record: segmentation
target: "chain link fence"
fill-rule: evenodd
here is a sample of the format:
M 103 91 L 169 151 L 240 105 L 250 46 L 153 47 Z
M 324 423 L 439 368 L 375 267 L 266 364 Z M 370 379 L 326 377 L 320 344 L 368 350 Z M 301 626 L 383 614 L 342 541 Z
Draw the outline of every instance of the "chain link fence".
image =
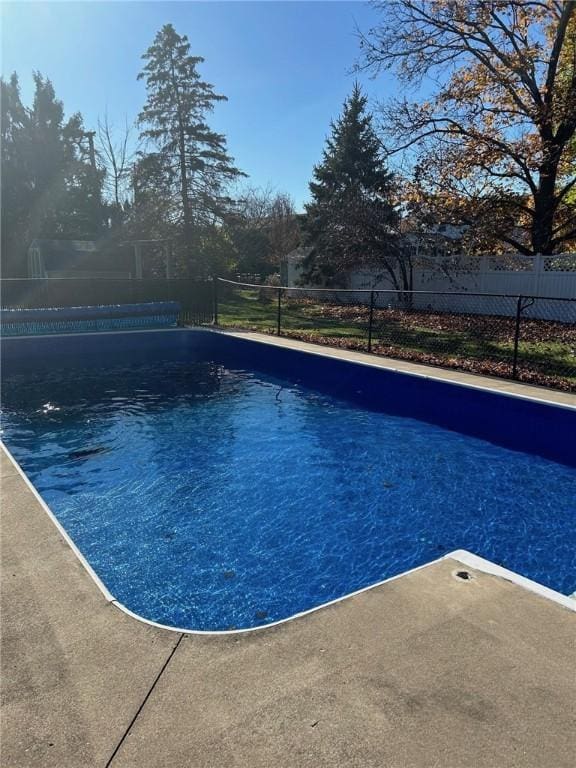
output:
M 221 327 L 257 331 L 407 360 L 518 380 L 568 391 L 576 391 L 576 299 L 569 299 L 487 294 L 292 288 L 247 284 L 218 279 L 215 283 L 215 321 Z
M 411 292 L 329 289 L 288 288 L 223 280 L 92 278 L 45 278 L 41 279 L 4 279 L 0 281 L 1 307 L 28 309 L 133 304 L 152 302 L 179 302 L 178 323 L 196 325 L 215 324 L 220 327 L 257 331 L 407 360 L 518 380 L 576 392 L 576 300 L 538 297 L 468 293 Z
M 212 280 L 152 278 L 148 279 L 113 278 L 41 278 L 13 279 L 7 278 L 0 281 L 0 302 L 3 309 L 31 309 L 77 307 L 90 307 L 161 302 L 178 302 L 180 306 L 179 323 L 196 325 L 212 323 L 214 310 Z

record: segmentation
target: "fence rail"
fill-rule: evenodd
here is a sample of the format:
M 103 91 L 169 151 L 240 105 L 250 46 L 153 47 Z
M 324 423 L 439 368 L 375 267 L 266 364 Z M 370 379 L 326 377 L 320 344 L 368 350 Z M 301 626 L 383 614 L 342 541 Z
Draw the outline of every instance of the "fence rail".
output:
M 454 292 L 373 290 L 277 287 L 230 281 L 220 278 L 215 281 L 215 318 L 219 326 L 259 331 L 435 365 L 519 380 L 576 392 L 576 299 L 550 298 L 504 294 Z
M 190 279 L 32 278 L 0 280 L 0 303 L 3 308 L 31 309 L 177 301 L 180 305 L 179 323 L 184 324 L 214 324 L 220 327 L 253 330 L 408 360 L 519 380 L 570 391 L 576 391 L 576 299 L 480 293 L 307 288 L 296 288 L 237 282 L 217 278 L 211 281 Z

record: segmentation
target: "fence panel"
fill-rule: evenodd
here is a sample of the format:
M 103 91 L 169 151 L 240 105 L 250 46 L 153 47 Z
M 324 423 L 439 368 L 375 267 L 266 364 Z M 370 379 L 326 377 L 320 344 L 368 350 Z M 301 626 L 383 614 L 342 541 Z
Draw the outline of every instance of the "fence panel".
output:
M 546 385 L 576 391 L 576 300 L 541 297 L 522 297 L 518 339 L 518 355 L 517 378 L 521 381 Z
M 486 294 L 526 295 L 530 296 L 572 298 L 576 295 L 576 254 L 558 254 L 549 256 L 512 254 L 469 256 L 457 255 L 435 258 L 423 256 L 413 257 L 413 290 L 439 294 L 466 292 Z M 365 268 L 352 271 L 349 276 L 351 288 L 362 289 L 392 290 L 395 286 L 385 272 Z
M 378 292 L 373 322 L 372 351 L 388 356 L 420 361 L 430 364 L 476 370 L 502 376 L 511 376 L 513 371 L 516 299 L 512 297 L 484 296 L 469 294 L 405 294 L 405 302 L 389 302 L 396 292 Z
M 218 326 L 225 328 L 236 328 L 272 334 L 278 333 L 278 297 L 279 289 L 275 287 L 244 283 L 240 284 L 225 280 L 218 280 L 216 284 L 217 288 L 217 304 Z
M 281 319 L 281 333 L 285 336 L 348 348 L 367 350 L 370 320 L 370 293 L 357 295 L 357 293 L 339 290 L 324 290 L 318 291 L 301 289 L 284 291 Z
M 3 279 L 0 283 L 0 301 L 3 308 L 33 309 L 144 303 L 151 302 L 176 301 L 180 303 L 181 309 L 179 318 L 180 322 L 199 324 L 211 323 L 213 319 L 212 281 L 188 279 L 164 279 L 160 278 L 136 280 L 125 278 L 40 278 L 36 279 Z
M 576 300 L 457 292 L 402 292 L 389 290 L 321 289 L 255 286 L 219 280 L 218 324 L 224 327 L 261 331 L 318 343 L 370 352 L 396 358 L 529 382 L 576 392 Z

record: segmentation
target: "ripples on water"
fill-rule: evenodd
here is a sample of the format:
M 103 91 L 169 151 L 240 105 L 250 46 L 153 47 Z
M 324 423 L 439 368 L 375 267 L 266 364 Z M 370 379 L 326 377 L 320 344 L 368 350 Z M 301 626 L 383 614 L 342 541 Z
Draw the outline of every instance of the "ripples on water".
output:
M 278 620 L 426 562 L 457 548 L 467 549 L 567 594 L 576 589 L 575 525 L 576 471 L 567 467 L 412 420 L 365 410 L 306 388 L 244 371 L 230 371 L 215 363 L 172 363 L 52 374 L 38 379 L 17 376 L 4 383 L 4 438 L 44 498 L 115 597 L 132 610 L 152 620 L 187 628 L 219 629 L 247 627 Z

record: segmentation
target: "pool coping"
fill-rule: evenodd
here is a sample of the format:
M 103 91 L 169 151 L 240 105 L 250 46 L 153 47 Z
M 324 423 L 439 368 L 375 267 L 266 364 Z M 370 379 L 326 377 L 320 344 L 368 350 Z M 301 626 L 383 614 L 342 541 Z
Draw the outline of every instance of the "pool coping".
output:
M 510 379 L 488 376 L 450 368 L 438 367 L 391 357 L 386 357 L 356 350 L 343 349 L 299 340 L 288 337 L 277 337 L 250 331 L 243 331 L 195 326 L 189 330 L 203 330 L 287 349 L 303 351 L 313 355 L 334 359 L 346 360 L 361 365 L 385 370 L 427 380 L 434 380 L 460 387 L 488 392 L 518 399 L 541 403 L 571 410 L 576 410 L 576 394 L 559 390 L 554 390 Z M 516 389 L 530 389 L 530 393 L 513 391 Z M 571 399 L 575 402 L 564 402 Z
M 132 611 L 113 596 L 34 486 L 5 444 L 0 439 L 0 447 L 34 497 L 73 552 L 107 602 L 128 616 L 146 625 L 178 634 L 209 637 L 218 637 L 259 632 L 274 628 L 312 614 L 388 583 L 392 582 L 446 560 L 453 560 L 477 571 L 496 576 L 513 583 L 522 588 L 538 595 L 576 613 L 576 599 L 558 592 L 471 552 L 463 549 L 454 550 L 440 557 L 329 601 L 271 623 L 240 629 L 218 630 L 197 630 L 166 625 L 146 618 Z

